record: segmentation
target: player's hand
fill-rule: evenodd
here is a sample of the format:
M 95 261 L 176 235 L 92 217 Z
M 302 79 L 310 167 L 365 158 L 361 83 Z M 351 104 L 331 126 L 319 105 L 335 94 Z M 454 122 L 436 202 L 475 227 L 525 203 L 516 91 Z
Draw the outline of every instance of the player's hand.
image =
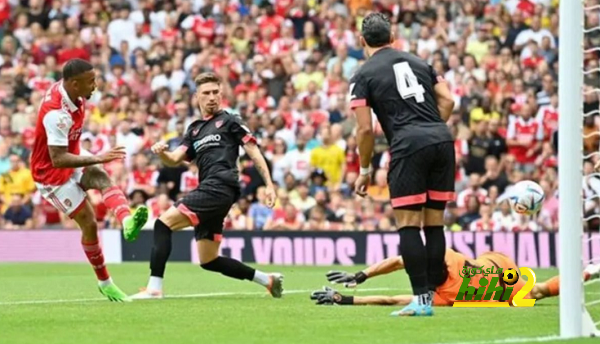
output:
M 343 271 L 329 271 L 326 275 L 328 281 L 334 284 L 343 284 L 347 288 L 355 288 L 359 284 L 363 283 L 368 277 L 362 272 L 355 274 L 350 273 Z
M 596 172 L 600 172 L 600 158 L 596 163 L 594 167 L 594 168 Z
M 159 154 L 164 152 L 168 149 L 168 145 L 166 143 L 162 142 L 157 142 L 159 143 L 155 143 L 151 148 L 151 151 L 155 154 Z
M 355 193 L 361 197 L 365 197 L 367 194 L 367 189 L 370 184 L 371 180 L 370 174 L 368 175 L 360 175 L 357 179 L 355 183 Z
M 110 162 L 116 160 L 121 160 L 125 158 L 126 154 L 125 147 L 121 146 L 116 146 L 111 149 L 107 152 L 99 156 L 102 163 L 105 163 Z
M 329 287 L 323 287 L 323 290 L 317 290 L 312 292 L 310 298 L 311 300 L 315 300 L 317 305 L 333 305 L 341 300 L 341 294 L 335 290 Z
M 275 204 L 276 200 L 276 193 L 274 188 L 271 184 L 271 186 L 268 186 L 265 191 L 265 201 L 266 205 L 270 208 L 273 208 Z

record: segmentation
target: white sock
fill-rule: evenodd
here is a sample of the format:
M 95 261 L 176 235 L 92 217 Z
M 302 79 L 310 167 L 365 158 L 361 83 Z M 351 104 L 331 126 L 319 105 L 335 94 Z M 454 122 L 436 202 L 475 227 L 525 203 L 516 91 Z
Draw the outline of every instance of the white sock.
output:
M 255 274 L 253 278 L 253 282 L 257 283 L 265 287 L 269 285 L 270 281 L 270 275 L 261 271 L 257 270 L 255 270 Z
M 112 278 L 109 278 L 109 279 L 102 281 L 98 281 L 99 286 L 101 287 L 105 287 L 112 284 L 113 283 Z
M 160 277 L 150 276 L 149 281 L 147 287 L 147 289 L 155 291 L 162 291 L 163 285 L 163 278 Z

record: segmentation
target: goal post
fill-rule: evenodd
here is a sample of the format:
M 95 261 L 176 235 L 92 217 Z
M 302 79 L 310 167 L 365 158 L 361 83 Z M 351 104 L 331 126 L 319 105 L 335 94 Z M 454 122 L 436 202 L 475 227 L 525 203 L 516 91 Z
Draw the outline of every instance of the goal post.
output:
M 568 1 L 562 0 L 559 9 L 559 76 L 558 80 L 559 112 L 558 156 L 559 166 L 559 253 L 560 296 L 559 300 L 560 320 L 560 338 L 574 338 L 583 336 L 583 321 L 584 306 L 582 277 L 582 238 L 583 224 L 582 213 L 583 205 L 581 193 L 582 185 L 582 162 L 583 158 L 582 137 L 583 69 L 584 4 L 581 0 Z

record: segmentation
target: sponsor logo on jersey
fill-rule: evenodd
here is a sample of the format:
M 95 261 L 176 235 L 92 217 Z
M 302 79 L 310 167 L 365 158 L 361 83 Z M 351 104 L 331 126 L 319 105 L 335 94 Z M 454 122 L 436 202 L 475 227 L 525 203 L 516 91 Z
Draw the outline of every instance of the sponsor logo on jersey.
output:
M 221 140 L 221 135 L 217 134 L 211 134 L 193 143 L 194 149 L 197 151 L 205 147 L 206 146 L 218 145 Z
M 69 133 L 69 140 L 72 141 L 77 141 L 81 135 L 82 131 L 82 129 L 80 128 L 73 130 Z

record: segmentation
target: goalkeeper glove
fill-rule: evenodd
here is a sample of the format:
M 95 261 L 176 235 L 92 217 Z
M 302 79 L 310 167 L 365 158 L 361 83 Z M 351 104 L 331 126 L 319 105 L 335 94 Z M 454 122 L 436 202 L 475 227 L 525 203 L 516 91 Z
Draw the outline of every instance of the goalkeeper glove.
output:
M 312 292 L 310 296 L 311 300 L 315 300 L 317 305 L 331 305 L 335 304 L 344 305 L 352 305 L 354 301 L 354 296 L 345 296 L 333 289 L 325 286 L 322 290 L 317 290 Z
M 360 284 L 364 282 L 369 277 L 365 273 L 361 271 L 355 274 L 350 273 L 342 271 L 329 271 L 326 276 L 329 282 L 336 284 L 341 284 L 343 283 L 346 288 L 353 288 Z

